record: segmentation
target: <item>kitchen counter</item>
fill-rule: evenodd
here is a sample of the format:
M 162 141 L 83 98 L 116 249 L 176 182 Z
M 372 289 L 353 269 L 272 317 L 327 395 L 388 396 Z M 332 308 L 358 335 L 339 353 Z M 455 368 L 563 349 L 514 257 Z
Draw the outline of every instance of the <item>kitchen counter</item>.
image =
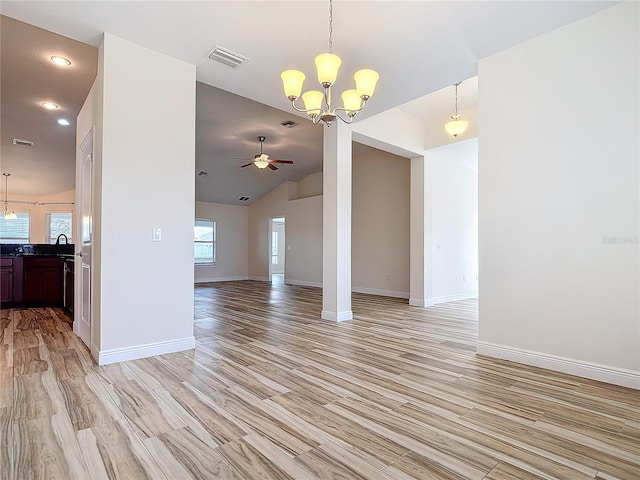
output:
M 65 287 L 68 279 L 67 273 L 74 268 L 68 266 L 75 260 L 73 244 L 65 245 L 50 245 L 26 244 L 22 245 L 6 244 L 0 246 L 0 267 L 1 283 L 0 308 L 20 307 L 25 306 L 58 307 L 65 306 L 71 308 Z M 70 287 L 74 284 L 71 279 Z

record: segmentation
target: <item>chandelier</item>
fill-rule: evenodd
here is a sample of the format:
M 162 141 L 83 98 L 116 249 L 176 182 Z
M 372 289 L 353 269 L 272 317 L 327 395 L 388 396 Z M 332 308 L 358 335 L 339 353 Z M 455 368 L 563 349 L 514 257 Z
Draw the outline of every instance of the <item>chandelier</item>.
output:
M 450 116 L 451 120 L 445 124 L 445 129 L 450 136 L 451 134 L 454 138 L 463 133 L 467 129 L 468 125 L 468 121 L 461 120 L 461 115 L 458 114 L 458 86 L 463 82 L 459 82 L 454 84 L 455 88 L 455 114 Z
M 3 173 L 5 180 L 5 200 L 4 205 L 2 209 L 2 215 L 5 219 L 10 220 L 17 219 L 17 216 L 14 210 L 10 210 L 8 204 L 8 177 L 12 174 L 8 173 Z
M 373 94 L 379 77 L 378 73 L 370 69 L 363 69 L 356 72 L 354 76 L 356 88 L 344 91 L 341 96 L 343 101 L 343 108 L 333 108 L 332 103 L 331 88 L 337 77 L 338 70 L 342 62 L 339 56 L 332 53 L 332 39 L 333 27 L 332 0 L 329 0 L 329 23 L 328 48 L 329 52 L 318 55 L 315 59 L 318 80 L 324 91 L 312 90 L 302 93 L 302 98 L 305 108 L 299 108 L 295 103 L 296 99 L 300 97 L 305 76 L 303 72 L 296 70 L 287 70 L 281 73 L 285 94 L 290 101 L 294 110 L 308 114 L 315 125 L 322 121 L 328 126 L 337 118 L 346 123 L 351 123 L 356 114 L 363 109 L 366 103 Z

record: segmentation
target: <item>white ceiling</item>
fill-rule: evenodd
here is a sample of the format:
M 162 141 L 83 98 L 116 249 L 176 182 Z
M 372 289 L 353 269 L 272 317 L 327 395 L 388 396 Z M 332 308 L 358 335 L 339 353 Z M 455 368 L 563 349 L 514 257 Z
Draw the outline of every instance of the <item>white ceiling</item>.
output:
M 237 203 L 238 196 L 247 195 L 255 199 L 286 179 L 295 179 L 321 169 L 322 126 L 314 127 L 291 111 L 281 87 L 280 71 L 296 67 L 307 73 L 306 88 L 315 88 L 313 57 L 327 49 L 327 1 L 305 1 L 113 2 L 106 1 L 60 2 L 2 1 L 2 14 L 94 46 L 98 45 L 103 31 L 197 65 L 198 82 L 196 169 L 211 171 L 211 176 L 196 179 L 197 200 Z M 334 52 L 342 57 L 343 63 L 336 89 L 350 88 L 352 73 L 367 66 L 376 69 L 381 77 L 376 93 L 360 118 L 401 105 L 403 110 L 420 117 L 442 110 L 445 117 L 451 114 L 452 91 L 445 89 L 438 99 L 412 101 L 477 74 L 477 60 L 619 2 L 587 1 L 485 1 L 481 2 L 435 1 L 336 1 L 334 5 Z M 266 135 L 265 152 L 273 157 L 295 160 L 295 165 L 282 165 L 278 171 L 259 171 L 252 167 L 238 169 L 241 160 L 229 160 L 230 156 L 251 157 L 259 150 L 257 135 Z M 206 57 L 216 44 L 250 57 L 248 61 L 236 70 L 211 61 Z M 279 126 L 286 119 L 295 119 L 301 124 L 292 129 Z M 3 44 L 3 128 L 5 103 L 5 60 Z M 18 168 L 12 158 L 10 168 Z

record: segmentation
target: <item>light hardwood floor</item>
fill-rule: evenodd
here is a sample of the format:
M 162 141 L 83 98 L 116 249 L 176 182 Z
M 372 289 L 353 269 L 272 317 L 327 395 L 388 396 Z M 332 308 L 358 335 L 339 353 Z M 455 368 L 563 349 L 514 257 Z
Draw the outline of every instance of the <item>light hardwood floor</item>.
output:
M 100 367 L 96 367 L 58 309 L 1 310 L 0 322 L 0 479 L 10 479 L 270 479 L 534 479 L 640 479 L 640 392 L 632 390 L 475 355 L 477 302 L 461 301 L 425 309 L 406 306 L 406 301 L 365 295 L 353 295 L 354 320 L 337 324 L 320 320 L 321 290 L 247 281 L 203 285 L 195 288 L 196 350 Z

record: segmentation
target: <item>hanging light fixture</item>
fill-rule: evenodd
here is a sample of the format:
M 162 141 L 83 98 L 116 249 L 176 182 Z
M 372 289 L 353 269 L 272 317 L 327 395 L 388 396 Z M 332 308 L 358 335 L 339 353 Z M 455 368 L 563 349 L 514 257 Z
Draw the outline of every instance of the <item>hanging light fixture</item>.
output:
M 467 129 L 468 125 L 468 121 L 461 120 L 461 115 L 458 114 L 458 86 L 463 82 L 459 82 L 454 84 L 455 88 L 455 114 L 449 118 L 453 119 L 445 124 L 445 129 L 450 136 L 451 134 L 454 138 L 463 133 Z
M 355 73 L 354 77 L 356 84 L 356 89 L 347 90 L 342 93 L 343 108 L 332 108 L 332 102 L 331 87 L 335 82 L 341 62 L 341 58 L 332 53 L 332 35 L 333 29 L 332 0 L 329 0 L 329 31 L 328 46 L 329 52 L 318 55 L 315 59 L 318 79 L 324 91 L 311 90 L 302 94 L 305 109 L 296 107 L 295 101 L 301 94 L 305 75 L 302 71 L 294 70 L 287 70 L 281 73 L 285 94 L 290 101 L 294 110 L 308 114 L 315 125 L 322 121 L 328 126 L 337 118 L 347 123 L 351 123 L 356 114 L 363 109 L 366 103 L 373 94 L 379 77 L 378 73 L 370 69 L 362 69 Z
M 14 210 L 10 210 L 8 204 L 8 177 L 12 174 L 8 173 L 3 173 L 5 180 L 5 202 L 4 206 L 2 210 L 2 214 L 5 219 L 10 220 L 17 219 L 17 216 Z

